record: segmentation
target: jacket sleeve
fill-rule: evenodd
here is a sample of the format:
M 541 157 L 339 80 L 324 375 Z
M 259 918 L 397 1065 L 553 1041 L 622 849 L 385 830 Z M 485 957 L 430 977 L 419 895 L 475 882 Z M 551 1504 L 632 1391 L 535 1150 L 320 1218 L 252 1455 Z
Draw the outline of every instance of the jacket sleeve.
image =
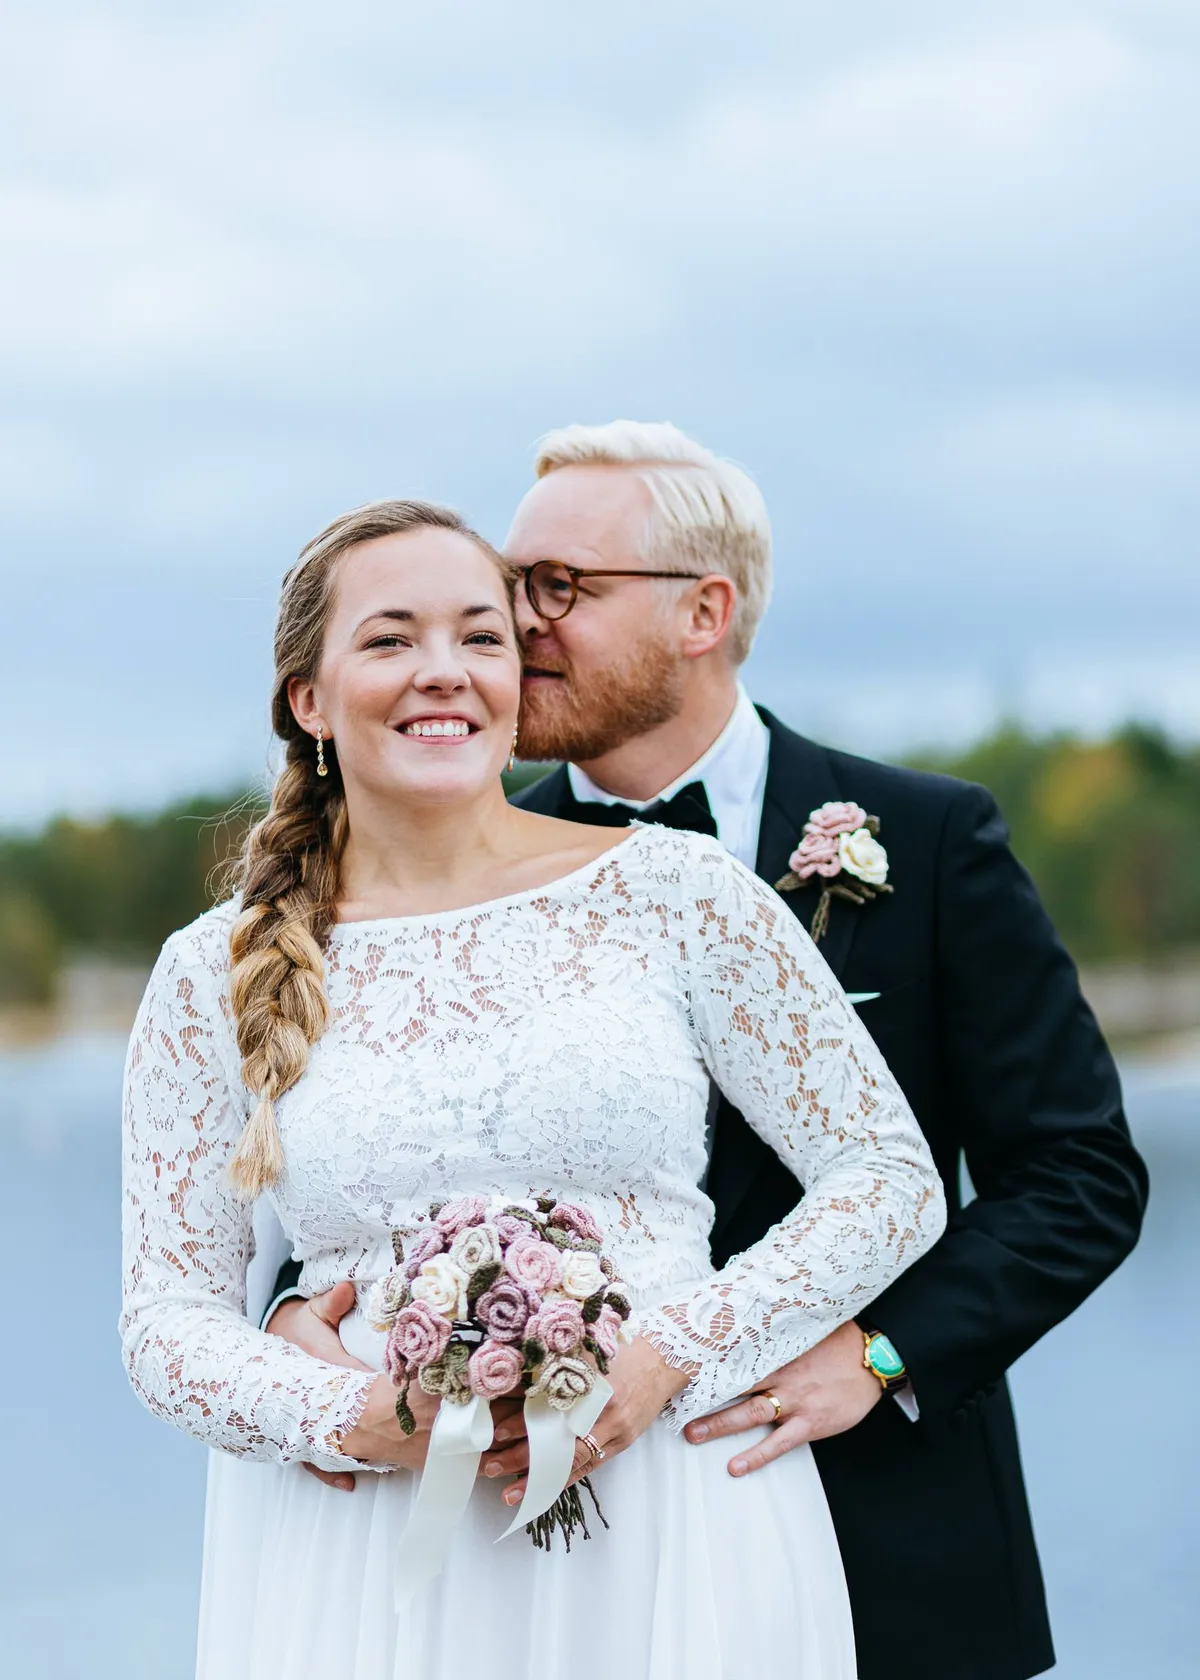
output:
M 941 1098 L 950 1128 L 961 1139 L 976 1198 L 953 1217 L 943 1238 L 873 1304 L 869 1316 L 894 1342 L 908 1366 L 924 1420 L 943 1418 L 970 1404 L 1047 1331 L 1063 1319 L 1116 1268 L 1136 1242 L 1146 1201 L 1147 1176 L 1126 1124 L 1117 1070 L 1091 1011 L 1082 996 L 1075 967 L 1059 940 L 1030 880 L 1009 849 L 1007 830 L 993 799 L 980 787 L 961 790 L 947 813 L 938 865 L 935 996 L 936 1024 L 945 1068 Z

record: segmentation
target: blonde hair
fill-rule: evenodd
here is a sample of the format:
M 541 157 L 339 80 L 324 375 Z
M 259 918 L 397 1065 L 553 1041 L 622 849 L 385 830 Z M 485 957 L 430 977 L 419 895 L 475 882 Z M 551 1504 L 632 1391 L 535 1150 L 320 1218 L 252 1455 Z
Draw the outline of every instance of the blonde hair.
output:
M 275 783 L 267 815 L 249 831 L 232 876 L 241 891 L 241 909 L 230 935 L 230 996 L 245 1084 L 259 1099 L 230 1160 L 230 1178 L 247 1199 L 280 1180 L 284 1154 L 274 1111 L 275 1101 L 298 1082 L 306 1069 L 310 1046 L 319 1040 L 329 1021 L 323 953 L 337 915 L 341 862 L 349 829 L 344 788 L 333 741 L 323 745 L 328 775 L 319 778 L 313 738 L 296 722 L 287 695 L 291 679 L 316 679 L 336 581 L 336 561 L 353 546 L 377 537 L 431 528 L 458 532 L 481 548 L 500 568 L 512 604 L 513 572 L 495 551 L 451 509 L 415 501 L 387 499 L 340 515 L 304 548 L 283 583 L 274 641 L 275 677 L 272 707 L 273 731 L 285 745 L 285 763 Z
M 740 665 L 748 656 L 771 592 L 771 531 L 763 495 L 745 470 L 692 440 L 672 424 L 619 420 L 596 426 L 573 425 L 547 433 L 539 442 L 535 468 L 537 478 L 568 465 L 626 465 L 637 468 L 655 503 L 647 532 L 645 559 L 698 568 L 728 577 L 736 587 L 737 601 L 727 643 L 734 662 Z

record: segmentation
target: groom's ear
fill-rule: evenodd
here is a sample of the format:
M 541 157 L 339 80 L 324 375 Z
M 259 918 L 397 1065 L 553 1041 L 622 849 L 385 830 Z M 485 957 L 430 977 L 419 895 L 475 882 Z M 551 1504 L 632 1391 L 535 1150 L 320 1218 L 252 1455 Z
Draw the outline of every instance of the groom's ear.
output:
M 727 577 L 720 574 L 711 574 L 701 579 L 688 591 L 681 604 L 687 614 L 682 651 L 685 657 L 698 658 L 713 652 L 726 638 L 732 621 L 737 601 L 736 585 Z

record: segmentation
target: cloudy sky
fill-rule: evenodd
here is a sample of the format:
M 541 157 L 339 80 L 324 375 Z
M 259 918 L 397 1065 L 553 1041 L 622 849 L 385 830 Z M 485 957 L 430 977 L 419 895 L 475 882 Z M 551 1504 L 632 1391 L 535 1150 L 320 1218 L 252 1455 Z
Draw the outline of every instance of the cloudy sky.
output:
M 568 420 L 668 417 L 750 467 L 765 489 L 777 531 L 777 597 L 749 671 L 750 687 L 803 729 L 871 753 L 973 738 L 1002 712 L 1093 731 L 1134 713 L 1200 736 L 1200 11 L 1192 0 L 817 5 L 811 0 L 610 0 L 602 7 L 474 0 L 89 5 L 7 0 L 0 91 L 0 642 L 5 698 L 0 824 L 159 802 L 184 790 L 227 787 L 263 766 L 269 629 L 277 580 L 303 540 L 341 508 L 384 494 L 449 499 L 501 539 L 541 431 Z

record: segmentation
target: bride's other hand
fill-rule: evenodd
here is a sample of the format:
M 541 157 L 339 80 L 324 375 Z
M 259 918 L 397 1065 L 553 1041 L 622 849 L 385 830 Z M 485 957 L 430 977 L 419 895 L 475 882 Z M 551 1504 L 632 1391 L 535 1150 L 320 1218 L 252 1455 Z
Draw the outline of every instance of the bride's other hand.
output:
M 776 1411 L 767 1395 L 773 1394 L 780 1404 L 778 1422 L 769 1437 L 737 1454 L 729 1463 L 729 1472 L 736 1477 L 761 1468 L 799 1446 L 845 1432 L 859 1424 L 883 1397 L 883 1387 L 863 1365 L 863 1335 L 853 1320 L 763 1381 L 759 1390 L 702 1419 L 691 1421 L 683 1433 L 692 1444 L 731 1436 L 775 1422 Z
M 670 1367 L 648 1340 L 638 1337 L 629 1345 L 623 1346 L 609 1368 L 608 1379 L 614 1392 L 591 1433 L 608 1459 L 627 1449 L 657 1418 L 667 1403 L 688 1384 L 689 1374 Z M 484 1457 L 483 1474 L 490 1477 L 513 1474 L 518 1477 L 503 1495 L 507 1504 L 516 1505 L 524 1495 L 528 1465 L 528 1449 L 520 1416 L 496 1427 L 496 1443 L 513 1442 Z M 590 1450 L 581 1440 L 576 1444 L 572 1483 L 597 1468 Z M 518 1431 L 522 1439 L 512 1440 Z

